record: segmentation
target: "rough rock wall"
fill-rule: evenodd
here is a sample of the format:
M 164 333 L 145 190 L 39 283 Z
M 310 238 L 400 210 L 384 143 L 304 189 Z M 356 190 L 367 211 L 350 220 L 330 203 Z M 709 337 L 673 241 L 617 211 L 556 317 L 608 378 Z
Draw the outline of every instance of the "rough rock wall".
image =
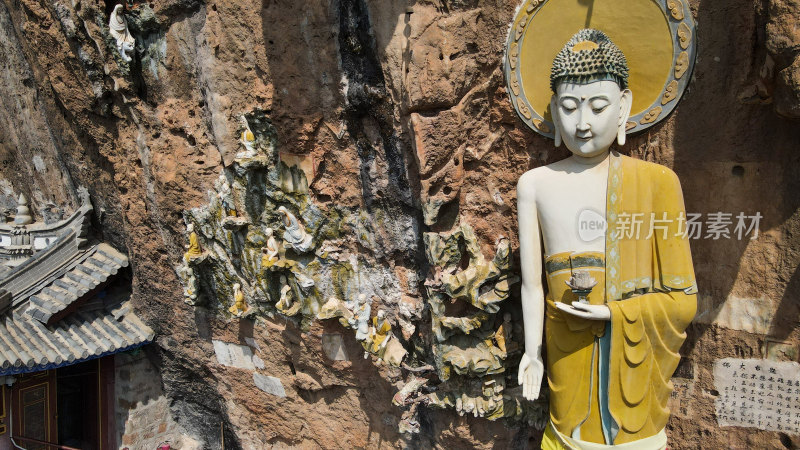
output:
M 76 205 L 76 186 L 88 187 L 104 237 L 131 256 L 136 307 L 158 335 L 154 351 L 174 420 L 205 447 L 219 448 L 222 428 L 227 449 L 288 445 L 338 447 L 521 447 L 538 442 L 537 422 L 521 412 L 508 420 L 477 418 L 463 400 L 438 398 L 444 409 L 421 406 L 415 411 L 419 434 L 399 434 L 409 409 L 391 405 L 392 396 L 418 373 L 367 357 L 352 331 L 339 322 L 313 317 L 330 297 L 347 302 L 360 293 L 369 293 L 372 310 L 385 309 L 393 331 L 408 353 L 407 367 L 434 367 L 421 373 L 441 393 L 482 391 L 469 383 L 492 375 L 514 397 L 514 352 L 486 363 L 503 366 L 499 376 L 482 371 L 459 384 L 442 381 L 459 366 L 473 376 L 477 364 L 442 356 L 454 347 L 473 348 L 481 343 L 437 340 L 437 331 L 480 328 L 486 350 L 500 346 L 495 337 L 505 312 L 519 311 L 518 288 L 487 319 L 462 291 L 463 284 L 443 277 L 489 262 L 508 238 L 512 270 L 517 258 L 515 182 L 524 170 L 565 157 L 566 151 L 525 129 L 507 102 L 501 68 L 503 42 L 517 2 L 338 0 L 329 4 L 282 1 L 156 1 L 138 4 L 126 14 L 137 46 L 131 63 L 122 61 L 106 26 L 113 2 L 6 0 L 0 3 L 0 195 L 0 207 L 11 208 L 13 193 L 26 192 L 35 212 L 51 205 L 68 210 Z M 691 242 L 702 302 L 684 348 L 669 433 L 672 448 L 773 446 L 798 446 L 797 437 L 745 429 L 716 428 L 711 366 L 720 357 L 761 357 L 770 338 L 798 348 L 799 178 L 797 123 L 783 117 L 798 117 L 797 6 L 790 1 L 730 2 L 699 0 L 691 2 L 698 29 L 699 55 L 692 82 L 676 112 L 667 121 L 630 140 L 622 151 L 675 168 L 682 182 L 688 211 L 763 214 L 758 240 L 702 239 Z M 233 279 L 205 287 L 214 297 L 197 308 L 185 304 L 179 268 L 184 262 L 187 222 L 202 224 L 197 213 L 226 209 L 219 176 L 231 181 L 233 202 L 253 224 L 283 232 L 281 218 L 271 207 L 285 204 L 314 235 L 318 288 L 306 303 L 296 320 L 273 307 L 280 294 L 277 272 L 259 292 L 243 255 L 264 245 L 260 237 L 208 216 L 207 223 L 220 225 L 198 233 L 205 249 L 220 245 L 212 261 L 229 261 L 255 311 L 255 320 L 231 317 Z M 252 130 L 267 162 L 259 176 L 239 160 L 242 115 L 267 122 L 275 134 Z M 213 340 L 247 345 L 261 363 L 221 364 Z M 286 186 L 276 168 L 281 161 L 303 161 L 306 190 Z M 360 276 L 338 288 L 326 263 L 334 259 Z M 342 358 L 324 348 L 333 335 L 340 335 Z M 522 339 L 518 314 L 512 314 L 510 341 Z M 286 397 L 256 380 L 278 377 Z M 238 190 L 254 178 L 271 189 Z M 283 275 L 297 287 L 296 274 L 288 267 Z M 319 253 L 322 244 L 335 244 L 337 251 Z M 332 232 L 322 224 L 347 224 Z M 310 260 L 296 257 L 305 269 Z

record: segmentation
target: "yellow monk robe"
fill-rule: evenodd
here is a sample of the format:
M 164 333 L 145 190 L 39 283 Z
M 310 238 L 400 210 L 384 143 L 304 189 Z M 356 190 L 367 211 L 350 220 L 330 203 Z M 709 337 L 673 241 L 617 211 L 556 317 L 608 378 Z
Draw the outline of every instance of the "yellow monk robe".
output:
M 192 231 L 189 236 L 189 246 L 187 251 L 184 256 L 187 263 L 189 259 L 197 257 L 202 255 L 202 252 L 196 232 Z
M 606 216 L 608 224 L 605 253 L 582 252 L 552 255 L 544 261 L 549 290 L 546 300 L 546 341 L 551 423 L 559 434 L 582 441 L 603 444 L 621 444 L 656 436 L 664 429 L 669 415 L 667 401 L 672 388 L 670 379 L 679 361 L 678 351 L 685 337 L 685 330 L 696 312 L 696 287 L 685 223 L 685 213 L 682 194 L 677 176 L 666 167 L 620 155 L 614 151 L 610 156 Z M 588 270 L 599 283 L 587 297 L 591 304 L 607 303 L 611 313 L 610 328 L 606 322 L 581 319 L 555 309 L 554 300 L 570 303 L 577 297 L 563 283 L 575 269 Z M 556 445 L 547 436 L 543 445 Z M 599 342 L 606 342 L 605 358 Z
M 373 324 L 373 328 L 370 332 L 370 336 L 368 340 L 364 341 L 364 345 L 366 350 L 372 353 L 380 356 L 382 348 L 391 331 L 391 325 L 387 319 L 380 319 L 376 316 L 372 318 Z

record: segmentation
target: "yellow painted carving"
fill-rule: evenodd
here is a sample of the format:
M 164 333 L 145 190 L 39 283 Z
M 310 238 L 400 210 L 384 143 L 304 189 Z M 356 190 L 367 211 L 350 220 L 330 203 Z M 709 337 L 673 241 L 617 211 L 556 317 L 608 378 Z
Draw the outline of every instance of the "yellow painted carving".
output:
M 523 16 L 517 24 L 516 29 L 515 39 L 517 42 L 521 38 L 523 34 L 529 18 L 528 16 Z
M 201 256 L 202 252 L 196 232 L 192 231 L 189 237 L 189 247 L 184 257 L 188 260 L 195 257 Z
M 512 91 L 515 96 L 518 96 L 520 93 L 520 88 L 519 81 L 518 77 L 516 73 L 512 73 L 510 83 Z
M 540 4 L 539 0 L 533 0 L 531 1 L 530 1 L 526 9 L 526 12 L 529 14 L 533 12 L 539 5 Z
M 548 133 L 552 132 L 552 130 L 548 125 L 548 124 L 542 121 L 537 119 L 533 119 L 533 122 L 537 129 L 538 129 L 544 133 Z
M 673 18 L 680 21 L 684 19 L 683 6 L 681 0 L 668 0 L 667 5 Z
M 688 68 L 689 64 L 688 52 L 684 51 L 680 53 L 677 59 L 675 67 L 675 78 L 680 79 Z
M 240 285 L 237 283 L 233 285 L 234 291 L 234 301 L 233 305 L 229 308 L 229 312 L 238 317 L 248 309 L 244 294 L 240 289 Z
M 637 126 L 637 123 L 632 121 L 628 121 L 627 123 L 626 121 L 626 131 L 627 131 Z
M 678 28 L 678 38 L 680 46 L 684 50 L 688 48 L 692 38 L 692 33 L 687 24 L 683 21 Z
M 518 58 L 519 53 L 518 50 L 519 49 L 518 45 L 515 41 L 510 47 L 509 52 L 509 64 L 512 70 L 516 69 Z
M 523 98 L 519 97 L 517 99 L 517 106 L 520 113 L 521 114 L 527 119 L 531 119 L 531 115 L 530 111 L 528 107 L 525 103 Z
M 662 108 L 657 106 L 653 108 L 645 114 L 639 123 L 643 125 L 654 122 L 657 119 L 661 112 Z
M 677 80 L 672 80 L 666 88 L 663 95 L 661 100 L 661 104 L 664 105 L 673 100 L 677 97 L 678 85 Z

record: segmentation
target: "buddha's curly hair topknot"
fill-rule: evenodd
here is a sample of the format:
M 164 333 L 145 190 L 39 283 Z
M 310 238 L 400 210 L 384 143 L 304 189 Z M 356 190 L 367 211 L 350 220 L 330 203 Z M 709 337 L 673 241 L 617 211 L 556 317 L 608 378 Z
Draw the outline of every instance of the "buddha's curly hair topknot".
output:
M 628 85 L 628 68 L 627 61 L 623 53 L 602 31 L 587 28 L 581 30 L 574 35 L 559 52 L 553 62 L 550 80 L 550 87 L 555 94 L 558 83 L 569 82 L 581 84 L 601 80 L 608 80 L 615 81 L 621 89 L 626 89 Z

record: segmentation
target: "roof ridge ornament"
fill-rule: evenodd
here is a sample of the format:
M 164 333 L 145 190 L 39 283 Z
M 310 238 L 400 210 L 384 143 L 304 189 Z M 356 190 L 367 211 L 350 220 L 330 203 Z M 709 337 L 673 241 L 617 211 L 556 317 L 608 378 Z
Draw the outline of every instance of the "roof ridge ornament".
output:
M 16 214 L 14 220 L 15 226 L 22 226 L 30 224 L 33 222 L 28 205 L 28 200 L 24 193 L 20 193 L 19 198 L 18 196 Z

